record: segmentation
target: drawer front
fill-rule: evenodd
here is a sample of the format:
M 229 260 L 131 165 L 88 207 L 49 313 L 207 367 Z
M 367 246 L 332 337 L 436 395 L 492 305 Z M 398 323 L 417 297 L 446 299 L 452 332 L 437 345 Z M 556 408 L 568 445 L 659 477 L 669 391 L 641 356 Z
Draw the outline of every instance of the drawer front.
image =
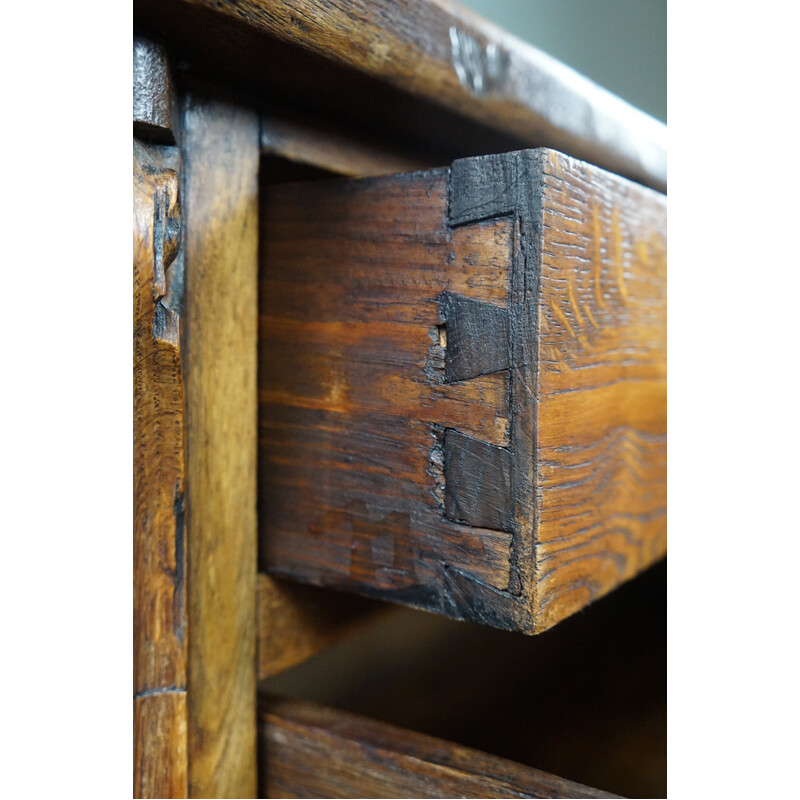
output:
M 545 630 L 660 558 L 666 551 L 666 200 L 662 195 L 560 154 L 542 149 L 459 160 L 449 168 L 381 178 L 268 187 L 262 199 L 259 354 L 259 511 L 261 567 L 272 573 L 422 607 L 452 616 L 531 633 Z

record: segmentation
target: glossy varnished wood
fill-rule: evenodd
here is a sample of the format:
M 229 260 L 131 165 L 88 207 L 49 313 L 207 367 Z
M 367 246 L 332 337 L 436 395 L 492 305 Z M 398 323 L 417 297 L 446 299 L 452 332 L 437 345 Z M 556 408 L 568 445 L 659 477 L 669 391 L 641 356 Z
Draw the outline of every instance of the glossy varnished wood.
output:
M 262 208 L 259 411 L 260 441 L 261 565 L 277 574 L 416 605 L 450 615 L 529 632 L 541 631 L 587 604 L 659 558 L 665 551 L 665 202 L 663 196 L 551 151 L 540 150 L 461 160 L 448 169 L 354 182 L 328 182 L 267 189 Z
M 167 32 L 195 64 L 214 73 L 227 72 L 238 82 L 286 99 L 294 97 L 303 105 L 316 104 L 352 123 L 354 118 L 374 124 L 380 118 L 384 138 L 416 139 L 420 149 L 433 145 L 445 158 L 521 147 L 551 146 L 661 190 L 666 186 L 666 127 L 567 67 L 450 0 L 296 0 L 290 4 L 279 0 L 160 0 L 136 0 L 142 17 Z M 376 84 L 392 88 L 391 98 L 375 91 Z M 459 151 L 459 139 L 474 141 Z M 276 71 L 276 63 L 290 65 Z M 327 78 L 334 69 L 335 81 Z
M 516 763 L 434 738 L 346 713 L 301 702 L 265 698 L 260 719 L 260 752 L 264 766 L 260 796 L 270 798 L 396 798 L 400 797 L 433 798 L 465 797 L 473 798 L 596 798 L 616 796 Z
M 175 154 L 161 152 L 134 141 L 133 184 L 134 193 L 133 282 L 134 327 L 133 331 L 134 551 L 134 797 L 187 797 L 186 612 L 184 509 L 184 388 L 181 362 L 179 297 L 175 278 L 181 226 L 178 162 Z
M 196 94 L 186 100 L 183 142 L 186 165 L 186 360 L 189 595 L 189 719 L 190 795 L 194 797 L 255 797 L 256 785 L 255 748 L 256 534 L 256 305 L 259 127 L 256 113 Z

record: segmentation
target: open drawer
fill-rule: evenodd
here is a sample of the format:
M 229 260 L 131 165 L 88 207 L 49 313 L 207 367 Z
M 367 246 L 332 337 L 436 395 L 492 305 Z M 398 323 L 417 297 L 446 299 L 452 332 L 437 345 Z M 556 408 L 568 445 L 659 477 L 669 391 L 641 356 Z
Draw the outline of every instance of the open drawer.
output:
M 553 150 L 539 149 L 457 160 L 450 168 L 376 178 L 268 186 L 262 195 L 259 318 L 259 567 L 276 575 L 365 594 L 507 629 L 538 633 L 577 611 L 666 554 L 666 197 Z

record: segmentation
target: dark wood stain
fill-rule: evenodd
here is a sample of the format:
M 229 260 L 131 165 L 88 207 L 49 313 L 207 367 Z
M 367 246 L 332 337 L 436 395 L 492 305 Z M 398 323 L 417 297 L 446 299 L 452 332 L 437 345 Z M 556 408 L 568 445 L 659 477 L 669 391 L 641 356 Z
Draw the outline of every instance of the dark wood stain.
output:
M 444 441 L 445 508 L 449 519 L 474 526 L 513 532 L 514 526 L 511 512 L 510 455 L 508 450 L 464 435 L 455 430 L 446 430 Z
M 509 363 L 509 352 L 508 347 L 509 323 L 507 310 L 446 291 L 441 297 L 441 314 L 445 321 L 444 332 L 446 338 L 445 355 L 445 379 L 449 382 L 456 382 L 508 369 Z

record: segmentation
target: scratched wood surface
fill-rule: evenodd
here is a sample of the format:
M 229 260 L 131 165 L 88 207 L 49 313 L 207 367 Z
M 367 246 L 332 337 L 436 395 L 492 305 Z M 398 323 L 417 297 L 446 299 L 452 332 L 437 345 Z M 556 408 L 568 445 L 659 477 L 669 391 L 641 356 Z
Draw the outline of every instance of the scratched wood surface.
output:
M 184 386 L 181 366 L 180 315 L 174 292 L 175 261 L 180 245 L 180 208 L 177 160 L 134 140 L 133 167 L 134 210 L 133 269 L 134 326 L 133 330 L 134 556 L 134 797 L 187 797 L 186 631 L 184 516 Z
M 377 126 L 382 137 L 415 141 L 418 149 L 435 144 L 443 164 L 456 157 L 523 147 L 551 146 L 661 190 L 666 186 L 666 127 L 552 58 L 450 0 L 247 0 L 136 0 L 136 16 L 165 32 L 195 69 L 202 69 L 275 99 L 293 99 L 299 106 L 320 108 L 351 127 L 357 123 Z
M 187 97 L 184 120 L 183 147 L 186 165 L 185 242 L 186 280 L 187 530 L 189 565 L 189 729 L 190 797 L 254 797 L 256 792 L 255 667 L 256 617 L 256 363 L 259 121 L 254 112 L 197 94 Z
M 595 798 L 616 796 L 507 760 L 431 737 L 343 712 L 297 701 L 265 698 L 260 716 L 260 753 L 263 765 L 260 796 L 270 798 L 393 798 L 404 797 L 427 798 Z
M 259 476 L 261 566 L 275 574 L 363 593 L 501 627 L 538 633 L 658 559 L 665 552 L 665 201 L 660 195 L 551 151 L 537 150 L 458 161 L 449 169 L 357 181 L 287 185 L 266 190 L 263 197 L 260 277 Z

